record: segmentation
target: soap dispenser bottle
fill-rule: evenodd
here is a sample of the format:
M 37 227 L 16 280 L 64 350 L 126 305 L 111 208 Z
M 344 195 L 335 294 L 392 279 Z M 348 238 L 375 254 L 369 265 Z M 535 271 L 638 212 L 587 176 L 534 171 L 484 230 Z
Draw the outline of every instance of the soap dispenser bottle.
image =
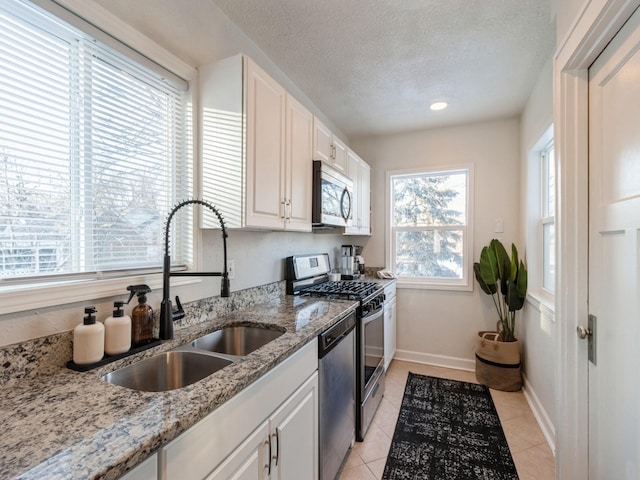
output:
M 83 322 L 75 327 L 73 335 L 73 360 L 76 365 L 85 365 L 98 362 L 104 357 L 104 335 L 105 331 L 103 323 L 96 322 L 95 314 L 97 309 L 93 306 L 89 306 L 84 309 L 85 315 Z
M 147 299 L 146 295 L 152 291 L 147 285 L 133 285 L 126 288 L 131 292 L 128 302 L 130 302 L 134 295 L 138 295 L 138 305 L 133 308 L 131 315 L 131 340 L 134 347 L 147 344 L 153 340 L 153 311 L 151 307 L 146 304 Z
M 128 315 L 124 315 L 123 309 L 124 301 L 116 301 L 114 304 L 115 309 L 112 316 L 108 317 L 104 322 L 105 330 L 105 353 L 109 355 L 114 355 L 127 352 L 131 347 L 131 338 L 132 332 L 131 323 L 131 319 Z

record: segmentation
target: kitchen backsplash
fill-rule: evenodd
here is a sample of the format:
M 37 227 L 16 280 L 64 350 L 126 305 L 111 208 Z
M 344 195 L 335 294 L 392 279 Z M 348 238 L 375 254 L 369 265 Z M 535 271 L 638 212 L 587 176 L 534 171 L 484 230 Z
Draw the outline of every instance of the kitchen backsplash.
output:
M 50 374 L 64 367 L 67 362 L 72 359 L 72 347 L 73 331 L 34 339 L 0 348 L 0 386 L 12 381 L 24 378 Z M 175 323 L 174 327 L 178 329 L 198 324 L 236 310 L 249 307 L 265 301 L 285 294 L 285 281 L 280 281 L 239 291 L 232 292 L 229 298 L 211 297 L 183 305 L 186 313 L 185 317 Z M 155 313 L 155 322 L 154 337 L 158 335 L 158 309 Z

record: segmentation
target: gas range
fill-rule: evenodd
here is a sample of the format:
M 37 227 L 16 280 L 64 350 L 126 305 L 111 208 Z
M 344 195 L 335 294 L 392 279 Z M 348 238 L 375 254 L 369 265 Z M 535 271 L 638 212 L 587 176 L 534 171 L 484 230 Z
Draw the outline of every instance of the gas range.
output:
M 343 281 L 328 281 L 328 275 L 330 271 L 329 254 L 318 254 L 293 256 L 286 259 L 286 280 L 287 294 L 353 300 L 359 301 L 360 304 L 356 311 L 357 318 L 356 333 L 356 399 L 356 439 L 362 442 L 384 394 L 384 287 L 376 282 L 347 280 Z
M 359 300 L 362 306 L 383 293 L 383 288 L 379 283 L 356 280 L 331 281 L 327 279 L 330 268 L 328 254 L 314 254 L 312 255 L 300 255 L 286 258 L 287 274 L 287 294 L 305 296 L 322 297 L 334 299 Z

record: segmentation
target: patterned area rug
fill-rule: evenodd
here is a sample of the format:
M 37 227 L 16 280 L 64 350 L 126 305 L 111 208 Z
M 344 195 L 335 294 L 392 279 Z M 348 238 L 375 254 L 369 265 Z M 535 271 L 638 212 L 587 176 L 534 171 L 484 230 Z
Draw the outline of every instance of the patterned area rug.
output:
M 517 480 L 518 476 L 489 389 L 482 385 L 409 373 L 399 416 L 383 475 L 383 480 Z

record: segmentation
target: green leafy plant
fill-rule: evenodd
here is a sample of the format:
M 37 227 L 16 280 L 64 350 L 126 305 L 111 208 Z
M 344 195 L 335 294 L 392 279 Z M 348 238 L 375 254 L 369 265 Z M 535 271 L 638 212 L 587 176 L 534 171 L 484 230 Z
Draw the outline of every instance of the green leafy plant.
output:
M 503 341 L 510 342 L 515 341 L 515 312 L 523 308 L 527 290 L 527 271 L 525 265 L 518 257 L 518 252 L 514 244 L 512 244 L 512 254 L 510 258 L 501 242 L 494 238 L 490 243 L 482 249 L 479 262 L 474 262 L 474 271 L 475 277 L 483 291 L 492 297 L 500 319 L 497 323 L 497 330 L 501 335 Z

